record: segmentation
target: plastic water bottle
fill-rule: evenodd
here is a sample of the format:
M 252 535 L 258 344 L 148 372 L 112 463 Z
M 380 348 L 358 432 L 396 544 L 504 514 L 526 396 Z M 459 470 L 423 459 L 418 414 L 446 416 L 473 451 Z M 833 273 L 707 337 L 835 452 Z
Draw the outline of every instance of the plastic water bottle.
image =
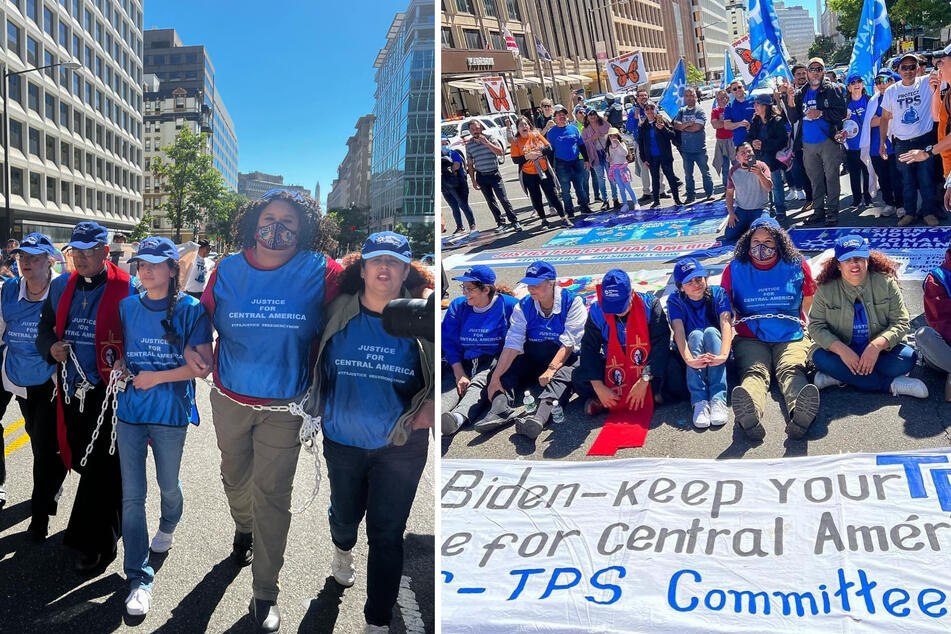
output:
M 551 417 L 552 423 L 557 424 L 563 423 L 565 420 L 565 416 L 564 411 L 560 403 L 556 402 L 552 408 Z
M 529 390 L 526 390 L 523 399 L 522 403 L 524 407 L 526 413 L 530 415 L 535 412 L 537 408 L 537 404 L 534 398 L 531 394 Z

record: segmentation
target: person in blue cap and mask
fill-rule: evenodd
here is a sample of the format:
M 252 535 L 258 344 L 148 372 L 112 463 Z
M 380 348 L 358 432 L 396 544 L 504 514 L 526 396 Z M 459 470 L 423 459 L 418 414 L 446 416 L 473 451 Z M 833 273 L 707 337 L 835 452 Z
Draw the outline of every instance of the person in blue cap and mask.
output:
M 36 349 L 35 338 L 40 316 L 52 281 L 57 277 L 52 268 L 55 248 L 49 237 L 41 233 L 31 233 L 23 238 L 12 254 L 17 258 L 20 276 L 4 282 L 0 296 L 0 323 L 5 349 L 3 360 L 3 392 L 0 396 L 0 411 L 4 410 L 11 396 L 16 394 L 33 454 L 33 485 L 31 499 L 31 520 L 27 530 L 31 538 L 38 543 L 45 540 L 48 532 L 49 516 L 55 514 L 57 509 L 56 496 L 66 476 L 66 469 L 59 455 L 56 421 L 56 407 L 52 399 L 54 388 L 53 375 L 57 367 Z M 0 456 L 0 489 L 3 482 L 3 458 Z
M 707 284 L 707 270 L 696 258 L 688 257 L 678 261 L 674 268 L 674 278 L 677 292 L 668 296 L 667 311 L 676 347 L 686 365 L 686 380 L 693 408 L 693 425 L 698 428 L 724 425 L 728 420 L 726 363 L 729 359 L 733 337 L 732 312 L 727 294 L 721 286 Z
M 869 115 L 869 100 L 863 78 L 859 75 L 852 75 L 848 77 L 847 85 L 849 96 L 847 103 L 847 113 L 848 117 L 841 133 L 844 137 L 846 152 L 846 164 L 849 174 L 851 189 L 853 196 L 851 206 L 855 208 L 872 205 L 872 200 L 869 191 L 869 173 L 865 163 L 862 159 L 861 146 L 861 132 L 865 124 L 865 120 Z
M 920 379 L 907 377 L 915 366 L 915 350 L 904 342 L 910 328 L 910 320 L 897 279 L 897 265 L 879 251 L 871 251 L 867 239 L 855 234 L 839 237 L 835 242 L 835 256 L 825 262 L 817 279 L 818 287 L 810 313 L 809 333 L 815 343 L 811 351 L 811 357 L 818 371 L 813 381 L 818 388 L 847 385 L 869 392 L 880 392 L 924 398 L 928 398 L 928 389 Z
M 776 378 L 785 401 L 788 419 L 785 432 L 792 439 L 801 439 L 814 421 L 819 409 L 819 391 L 807 378 L 806 363 L 811 344 L 804 330 L 806 316 L 816 289 L 808 264 L 793 244 L 788 234 L 775 219 L 764 217 L 754 221 L 747 232 L 737 241 L 733 260 L 727 263 L 720 282 L 731 300 L 735 315 L 735 332 L 733 350 L 741 383 L 733 389 L 731 396 L 735 422 L 751 440 L 759 441 L 765 437 L 766 431 L 761 421 L 772 374 Z
M 444 395 L 441 422 L 443 436 L 453 434 L 463 425 L 480 417 L 488 406 L 484 389 L 502 351 L 512 314 L 518 302 L 508 287 L 496 284 L 496 273 L 485 265 L 476 265 L 452 279 L 461 283 L 462 296 L 452 301 L 443 319 L 441 346 L 443 357 L 452 370 L 443 375 L 453 377 L 453 389 Z
M 503 350 L 486 390 L 491 403 L 491 410 L 484 419 L 475 423 L 475 429 L 482 433 L 490 432 L 512 421 L 514 399 L 517 394 L 536 385 L 541 387 L 537 410 L 532 414 L 521 417 L 516 422 L 516 432 L 532 439 L 537 438 L 550 418 L 555 402 L 566 404 L 570 395 L 571 375 L 577 362 L 577 353 L 587 314 L 582 298 L 565 288 L 558 286 L 555 269 L 549 262 L 537 261 L 529 266 L 520 282 L 528 286 L 529 295 L 521 299 L 513 311 Z
M 155 571 L 149 564 L 149 552 L 164 553 L 171 548 L 175 529 L 183 514 L 183 496 L 179 472 L 188 423 L 198 424 L 194 379 L 197 375 L 184 359 L 185 346 L 191 346 L 210 359 L 212 335 L 210 320 L 199 300 L 179 291 L 179 253 L 174 243 L 166 237 L 150 237 L 141 241 L 132 260 L 138 264 L 138 276 L 145 291 L 122 300 L 119 304 L 124 353 L 116 365 L 132 380 L 118 396 L 117 419 L 117 443 L 122 473 L 123 503 L 122 517 L 125 573 L 132 589 L 126 599 L 126 611 L 131 616 L 142 616 L 150 610 Z M 147 485 L 146 465 L 149 446 L 152 452 L 161 499 L 161 516 L 158 529 L 149 545 L 145 506 Z

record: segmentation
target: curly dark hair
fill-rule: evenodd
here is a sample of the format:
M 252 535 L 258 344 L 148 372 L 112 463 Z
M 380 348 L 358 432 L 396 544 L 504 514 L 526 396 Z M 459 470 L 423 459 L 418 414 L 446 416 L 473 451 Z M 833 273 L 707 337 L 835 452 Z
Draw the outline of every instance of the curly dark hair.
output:
M 777 246 L 777 252 L 781 260 L 791 264 L 801 262 L 802 258 L 801 254 L 792 242 L 787 232 L 783 228 L 768 225 L 764 225 L 756 228 L 766 230 L 774 240 Z M 752 237 L 755 230 L 751 228 L 746 231 L 737 242 L 734 251 L 734 259 L 741 262 L 746 263 L 750 262 L 750 258 L 749 251 Z
M 286 202 L 296 210 L 299 220 L 299 225 L 297 245 L 299 249 L 326 253 L 334 251 L 338 243 L 333 237 L 336 233 L 336 223 L 331 218 L 320 215 L 318 203 L 308 196 L 289 191 L 279 191 L 265 199 L 251 201 L 241 208 L 233 225 L 231 239 L 233 244 L 242 249 L 252 248 L 256 245 L 255 234 L 261 212 L 272 202 L 280 200 Z
M 355 252 L 342 257 L 341 264 L 345 269 L 338 275 L 339 293 L 344 294 L 356 294 L 364 290 L 364 281 L 360 274 L 363 264 L 363 260 L 360 253 Z M 421 298 L 424 288 L 434 288 L 434 277 L 423 264 L 414 260 L 409 264 L 410 270 L 404 286 L 413 297 Z
M 869 255 L 868 262 L 868 273 L 882 273 L 891 276 L 897 280 L 897 275 L 898 263 L 888 258 L 886 254 L 880 251 L 872 250 Z M 821 285 L 833 281 L 841 277 L 841 272 L 839 268 L 840 262 L 834 256 L 823 264 L 820 273 L 816 279 L 816 284 Z

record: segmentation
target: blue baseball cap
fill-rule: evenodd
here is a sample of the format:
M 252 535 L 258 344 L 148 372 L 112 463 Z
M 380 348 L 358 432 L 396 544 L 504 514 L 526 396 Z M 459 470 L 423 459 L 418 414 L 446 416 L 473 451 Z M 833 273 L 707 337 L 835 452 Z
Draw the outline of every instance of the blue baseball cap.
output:
M 131 261 L 142 261 L 155 264 L 168 260 L 179 261 L 179 255 L 178 250 L 175 245 L 169 238 L 158 236 L 153 236 L 143 239 L 139 244 L 136 255 L 129 259 Z
M 462 282 L 478 282 L 487 285 L 493 285 L 496 280 L 496 275 L 492 269 L 484 265 L 477 265 L 467 269 L 462 275 L 451 278 L 454 280 Z
M 619 269 L 611 269 L 603 277 L 601 283 L 601 293 L 600 304 L 603 314 L 619 314 L 624 312 L 629 306 L 631 295 L 631 282 L 627 273 Z
M 681 285 L 697 277 L 707 277 L 708 273 L 698 259 L 693 257 L 686 257 L 677 261 L 674 268 L 674 278 L 676 283 Z
M 760 227 L 770 227 L 777 228 L 781 229 L 781 225 L 775 218 L 768 216 L 762 216 L 754 220 L 750 225 L 750 230 L 754 230 Z
M 29 254 L 36 255 L 45 254 L 50 256 L 54 256 L 56 252 L 55 247 L 49 237 L 42 233 L 34 232 L 24 237 L 20 242 L 20 246 L 11 253 L 23 252 Z
M 835 240 L 835 257 L 839 262 L 855 257 L 868 258 L 870 253 L 868 240 L 861 236 L 852 234 L 840 237 Z
M 552 265 L 544 261 L 536 261 L 527 268 L 525 276 L 519 281 L 530 286 L 535 285 L 547 280 L 556 280 L 556 271 Z
M 364 260 L 385 255 L 389 255 L 407 263 L 411 262 L 412 254 L 408 239 L 404 236 L 391 231 L 385 231 L 372 234 L 366 239 L 361 250 L 361 256 Z
M 768 106 L 773 105 L 774 101 L 771 94 L 759 94 L 755 96 L 754 102 L 759 104 Z
M 856 81 L 864 81 L 863 77 L 857 74 L 851 74 L 847 79 L 847 85 L 851 84 Z
M 108 232 L 106 228 L 93 221 L 85 221 L 77 224 L 73 230 L 71 236 L 71 241 L 66 245 L 72 248 L 83 249 L 89 249 L 108 243 Z

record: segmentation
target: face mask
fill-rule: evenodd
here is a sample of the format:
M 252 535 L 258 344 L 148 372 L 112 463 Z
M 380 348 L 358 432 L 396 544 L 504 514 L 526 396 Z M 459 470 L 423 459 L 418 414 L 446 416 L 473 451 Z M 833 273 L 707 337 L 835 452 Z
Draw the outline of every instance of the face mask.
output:
M 278 221 L 259 228 L 255 231 L 255 240 L 262 246 L 268 249 L 277 251 L 286 250 L 294 247 L 297 243 L 297 233 L 291 230 L 282 223 Z
M 774 258 L 777 252 L 774 247 L 770 247 L 764 244 L 759 244 L 751 246 L 750 250 L 750 256 L 761 262 L 769 261 Z

